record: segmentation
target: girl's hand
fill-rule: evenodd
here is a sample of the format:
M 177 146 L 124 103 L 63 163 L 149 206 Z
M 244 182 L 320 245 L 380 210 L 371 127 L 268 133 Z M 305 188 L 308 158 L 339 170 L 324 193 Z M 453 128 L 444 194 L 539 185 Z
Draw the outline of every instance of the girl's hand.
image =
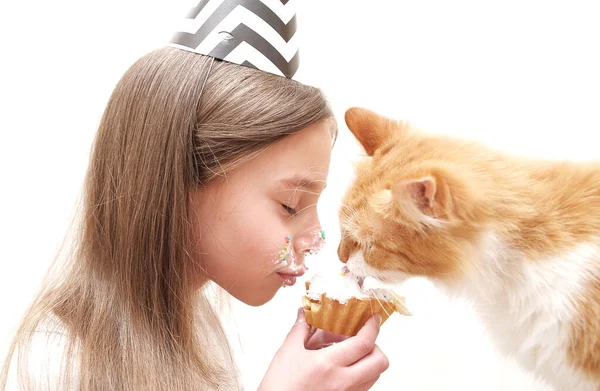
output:
M 305 344 L 306 349 L 311 350 L 315 350 L 330 346 L 336 343 L 340 342 L 349 338 L 348 336 L 340 335 L 325 331 L 324 330 L 311 328 L 311 334 Z
M 380 319 L 377 315 L 369 320 L 356 336 L 345 339 L 330 346 L 316 350 L 307 350 L 306 346 L 310 336 L 310 327 L 305 320 L 303 309 L 300 308 L 297 320 L 283 344 L 274 357 L 267 372 L 258 389 L 260 391 L 296 391 L 300 390 L 321 391 L 331 390 L 358 391 L 368 390 L 388 367 L 389 363 L 387 358 L 375 343 L 380 327 Z

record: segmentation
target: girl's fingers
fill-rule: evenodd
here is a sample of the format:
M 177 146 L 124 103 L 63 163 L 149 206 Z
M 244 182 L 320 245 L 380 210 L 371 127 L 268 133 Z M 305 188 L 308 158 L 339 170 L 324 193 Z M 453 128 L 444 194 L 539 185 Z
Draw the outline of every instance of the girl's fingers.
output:
M 379 377 L 378 375 L 377 377 L 371 380 L 356 387 L 353 391 L 366 391 L 368 390 L 378 381 Z
M 310 350 L 314 350 L 330 346 L 334 344 L 334 343 L 338 343 L 349 338 L 348 336 L 340 335 L 328 332 L 318 329 L 309 339 L 306 344 L 306 349 Z
M 334 345 L 328 348 L 328 353 L 331 360 L 338 365 L 347 366 L 351 365 L 358 361 L 370 353 L 375 345 L 375 341 L 379 333 L 381 319 L 378 314 L 374 317 L 370 318 L 356 336 L 349 338 Z
M 290 345 L 294 347 L 301 346 L 303 347 L 308 339 L 310 334 L 310 327 L 306 321 L 303 308 L 301 306 L 298 310 L 297 319 L 287 336 L 284 345 Z
M 381 373 L 388 369 L 389 365 L 389 360 L 377 345 L 375 345 L 372 352 L 348 368 L 347 375 L 353 383 L 366 384 L 373 379 L 379 377 Z

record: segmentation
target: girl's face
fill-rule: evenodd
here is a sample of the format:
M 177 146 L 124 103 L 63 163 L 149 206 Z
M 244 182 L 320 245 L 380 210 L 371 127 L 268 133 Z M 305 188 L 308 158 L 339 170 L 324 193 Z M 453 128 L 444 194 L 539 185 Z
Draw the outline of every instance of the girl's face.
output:
M 199 259 L 207 278 L 215 282 L 239 300 L 247 304 L 257 306 L 268 302 L 282 286 L 294 285 L 296 278 L 304 273 L 304 256 L 308 253 L 317 250 L 322 242 L 321 231 L 316 205 L 321 193 L 325 187 L 329 169 L 332 142 L 329 121 L 322 121 L 277 142 L 257 158 L 229 172 L 226 178 L 216 179 L 205 188 L 195 191 L 192 195 L 197 248 L 201 249 Z

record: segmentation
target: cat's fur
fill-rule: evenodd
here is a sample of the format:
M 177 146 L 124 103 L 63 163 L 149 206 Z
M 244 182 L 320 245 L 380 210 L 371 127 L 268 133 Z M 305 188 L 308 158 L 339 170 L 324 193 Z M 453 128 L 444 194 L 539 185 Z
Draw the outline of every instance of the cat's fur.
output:
M 346 123 L 370 157 L 357 165 L 357 177 L 345 195 L 340 215 L 342 238 L 338 254 L 352 272 L 399 282 L 411 275 L 428 277 L 450 292 L 469 297 L 485 320 L 500 349 L 513 356 L 525 367 L 560 390 L 600 390 L 600 163 L 555 162 L 512 157 L 477 143 L 421 133 L 407 124 L 391 120 L 365 109 L 353 108 L 346 112 Z

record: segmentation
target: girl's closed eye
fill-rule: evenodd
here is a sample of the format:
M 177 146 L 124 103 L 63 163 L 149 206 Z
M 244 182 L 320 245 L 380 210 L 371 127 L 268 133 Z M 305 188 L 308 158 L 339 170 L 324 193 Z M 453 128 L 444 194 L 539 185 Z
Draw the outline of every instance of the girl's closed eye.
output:
M 296 214 L 297 213 L 296 209 L 293 208 L 285 204 L 281 204 L 285 211 L 289 213 L 292 216 Z

